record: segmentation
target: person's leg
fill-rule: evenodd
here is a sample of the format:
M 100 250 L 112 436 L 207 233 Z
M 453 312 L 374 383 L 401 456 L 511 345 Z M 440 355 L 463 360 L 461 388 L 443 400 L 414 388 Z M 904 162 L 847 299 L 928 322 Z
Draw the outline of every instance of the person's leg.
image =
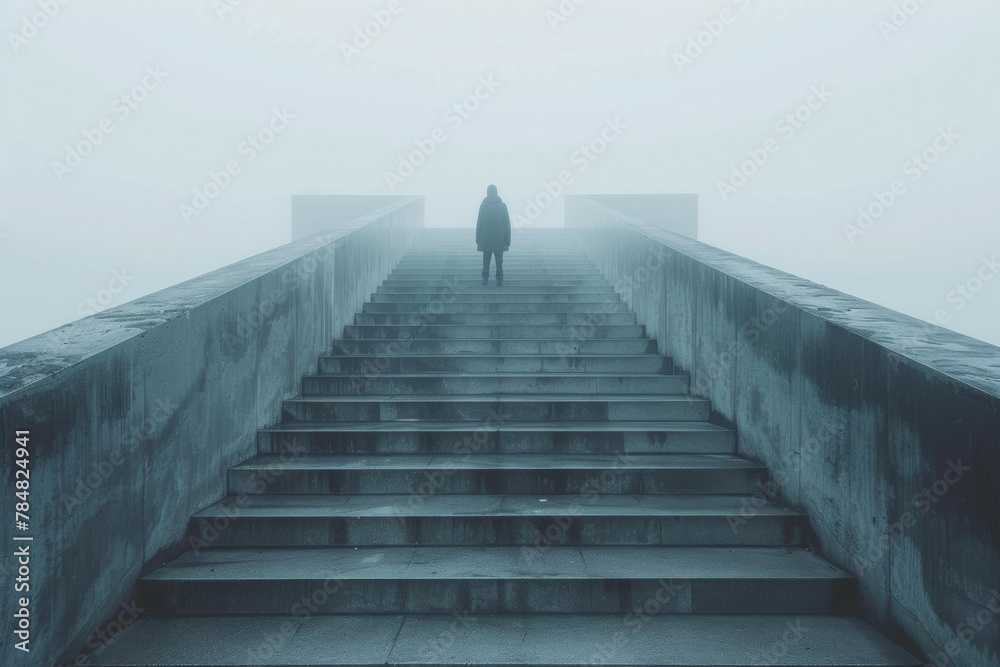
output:
M 488 251 L 483 251 L 483 267 L 482 274 L 483 286 L 487 285 L 489 277 L 490 266 L 492 253 Z
M 496 259 L 496 271 L 497 285 L 502 287 L 503 281 L 503 251 L 495 253 Z

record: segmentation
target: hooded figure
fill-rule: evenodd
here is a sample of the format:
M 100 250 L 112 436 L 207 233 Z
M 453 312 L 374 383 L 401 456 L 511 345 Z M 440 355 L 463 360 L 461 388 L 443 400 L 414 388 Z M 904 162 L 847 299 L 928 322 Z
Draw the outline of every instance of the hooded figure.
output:
M 503 279 L 503 253 L 509 249 L 511 238 L 511 229 L 509 213 L 506 205 L 498 195 L 496 185 L 489 185 L 487 195 L 480 207 L 476 232 L 476 240 L 479 251 L 483 252 L 483 286 L 488 283 L 490 267 L 492 256 L 496 257 L 496 271 L 497 285 L 502 287 Z

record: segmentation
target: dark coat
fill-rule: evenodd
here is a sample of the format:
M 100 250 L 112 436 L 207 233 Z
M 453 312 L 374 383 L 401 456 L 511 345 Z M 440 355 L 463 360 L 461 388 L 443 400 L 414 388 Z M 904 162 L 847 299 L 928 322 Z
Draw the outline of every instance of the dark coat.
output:
M 479 212 L 476 233 L 476 242 L 480 252 L 503 252 L 509 249 L 511 238 L 511 227 L 508 209 L 506 205 L 499 196 L 488 196 L 483 200 Z

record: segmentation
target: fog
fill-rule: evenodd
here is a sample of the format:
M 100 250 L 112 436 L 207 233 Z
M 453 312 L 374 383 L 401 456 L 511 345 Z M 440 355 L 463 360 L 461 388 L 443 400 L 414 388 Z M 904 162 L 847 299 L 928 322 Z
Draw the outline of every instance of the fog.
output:
M 0 346 L 166 287 L 289 241 L 291 194 L 425 194 L 428 225 L 470 228 L 487 185 L 494 182 L 521 226 L 561 226 L 562 202 L 535 211 L 530 205 L 566 171 L 568 193 L 698 193 L 702 241 L 969 335 L 1000 345 L 1000 227 L 997 223 L 1000 22 L 996 2 L 983 0 L 713 0 L 574 0 L 185 1 L 13 0 L 0 8 L 6 38 L 0 50 L 0 145 Z

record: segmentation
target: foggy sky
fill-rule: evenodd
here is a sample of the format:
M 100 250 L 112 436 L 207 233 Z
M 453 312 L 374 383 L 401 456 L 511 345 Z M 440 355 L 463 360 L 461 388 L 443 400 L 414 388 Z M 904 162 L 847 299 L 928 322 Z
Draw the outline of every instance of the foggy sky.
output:
M 528 219 L 529 203 L 568 170 L 568 193 L 699 193 L 702 241 L 915 316 L 1000 345 L 1000 228 L 997 215 L 1000 24 L 996 3 L 985 0 L 715 0 L 711 1 L 571 0 L 181 1 L 13 0 L 0 7 L 0 89 L 3 93 L 0 141 L 0 346 L 58 326 L 101 307 L 120 304 L 289 241 L 290 194 L 421 194 L 427 197 L 428 225 L 470 228 L 487 184 L 496 183 L 514 215 Z M 236 173 L 200 211 L 197 194 L 234 163 Z M 400 162 L 421 146 L 435 148 L 411 176 L 400 177 Z M 745 182 L 733 187 L 733 168 L 755 158 L 762 163 Z M 530 223 L 558 227 L 564 212 L 559 201 Z M 376 12 L 386 24 L 368 44 L 356 38 Z M 615 138 L 599 156 L 582 150 L 602 135 Z M 880 199 L 886 212 L 858 226 L 858 208 L 878 211 Z M 83 142 L 97 145 L 77 163 L 71 152 Z M 110 304 L 93 300 L 110 287 L 116 292 Z

